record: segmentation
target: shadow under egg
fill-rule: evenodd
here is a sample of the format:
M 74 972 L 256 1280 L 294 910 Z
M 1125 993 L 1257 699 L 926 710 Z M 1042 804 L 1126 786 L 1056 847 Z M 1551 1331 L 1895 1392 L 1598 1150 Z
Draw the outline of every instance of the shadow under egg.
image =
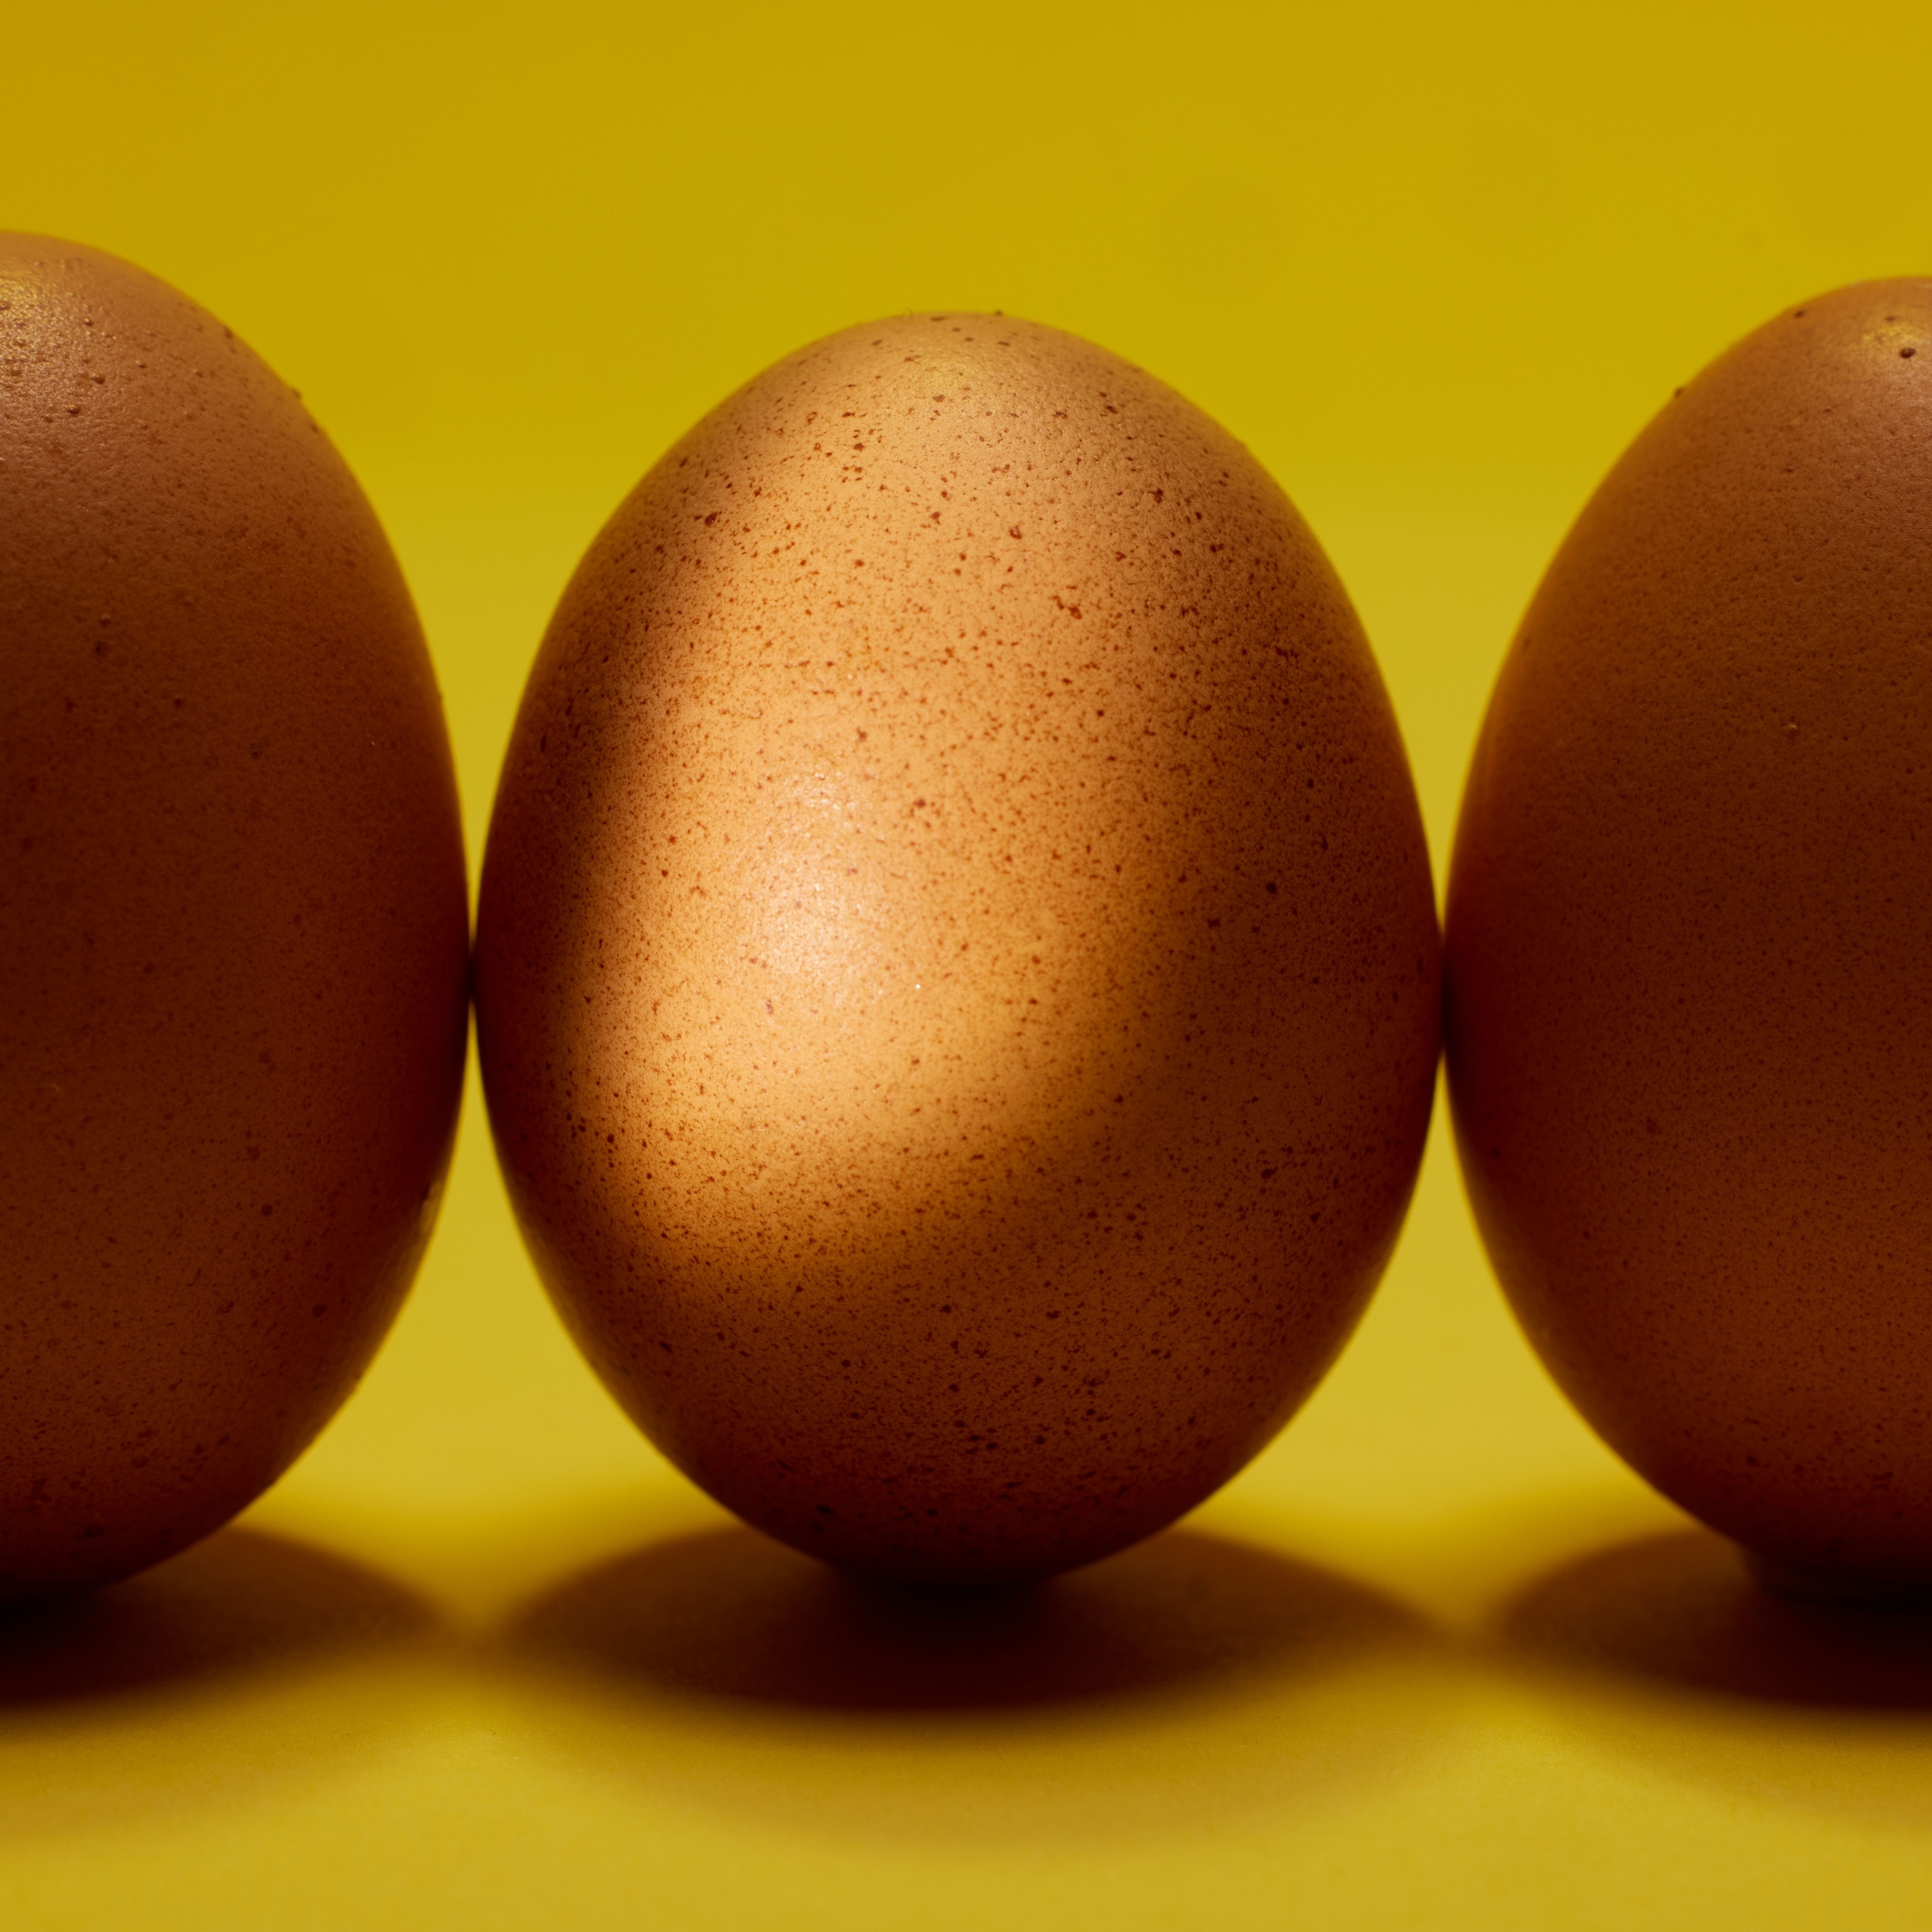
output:
M 1162 1690 L 1249 1670 L 1316 1672 L 1346 1655 L 1412 1636 L 1416 1619 L 1390 1600 L 1314 1568 L 1195 1532 L 1172 1532 L 1100 1564 L 1038 1584 L 986 1590 L 944 1590 L 884 1584 L 843 1573 L 746 1529 L 727 1527 L 632 1552 L 564 1585 L 518 1619 L 512 1641 L 524 1652 L 686 1694 L 847 1711 L 966 1711 L 1060 1703 Z
M 1515 1594 L 1494 1624 L 1501 1652 L 1607 1742 L 1672 1775 L 1749 1792 L 1753 1796 L 1921 1830 L 1932 1823 L 1932 1614 L 1922 1604 L 1829 1602 L 1791 1598 L 1764 1587 L 1737 1546 L 1708 1532 L 1690 1530 L 1624 1542 L 1565 1564 Z
M 777 1809 L 809 1826 L 942 1836 L 1159 1828 L 1294 1786 L 1308 1791 L 1382 1768 L 1429 1744 L 1446 1672 L 1442 1640 L 1414 1611 L 1332 1572 L 1214 1535 L 1174 1530 L 1100 1564 L 1035 1585 L 970 1592 L 884 1586 L 849 1576 L 735 1526 L 652 1544 L 567 1580 L 516 1614 L 501 1636 L 502 1654 L 550 1699 L 538 1724 L 561 1748 L 728 1808 Z
M 1592 1554 L 1556 1571 L 1518 1596 L 1506 1612 L 1502 1628 L 1510 1646 L 1544 1660 L 1624 1675 L 1654 1686 L 1710 1693 L 1776 1704 L 1877 1712 L 1932 1712 L 1932 1606 L 1906 1600 L 1826 1600 L 1766 1588 L 1737 1546 L 1709 1532 L 1687 1532 L 1646 1538 Z
M 434 1612 L 404 1587 L 351 1561 L 278 1535 L 230 1528 L 136 1577 L 97 1591 L 9 1606 L 0 1613 L 0 1834 L 44 1831 L 216 1802 L 256 1801 L 393 1730 L 425 1684 L 421 1664 L 443 1634 Z
M 363 1652 L 422 1638 L 434 1627 L 434 1616 L 418 1598 L 358 1564 L 280 1536 L 231 1528 L 136 1577 L 104 1588 L 0 1608 L 0 1726 L 13 1711 L 136 1694 L 182 1690 L 193 1684 L 304 1665 L 332 1654 Z

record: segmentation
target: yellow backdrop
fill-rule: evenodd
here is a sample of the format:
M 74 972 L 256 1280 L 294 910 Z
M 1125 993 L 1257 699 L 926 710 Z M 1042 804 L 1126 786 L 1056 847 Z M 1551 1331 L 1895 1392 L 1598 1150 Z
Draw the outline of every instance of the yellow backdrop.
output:
M 1564 1408 L 1509 1324 L 1469 1227 L 1440 1122 L 1401 1250 L 1358 1342 L 1289 1433 L 1180 1534 L 1079 1579 L 1031 1611 L 922 1615 L 860 1600 L 734 1531 L 634 1436 L 568 1348 L 517 1243 L 472 1094 L 448 1208 L 416 1297 L 363 1389 L 312 1453 L 236 1532 L 63 1624 L 0 1629 L 0 1922 L 23 1926 L 1333 1926 L 1922 1925 L 1932 1912 L 1932 1634 L 1774 1609 L 1744 1594 L 1726 1556 L 1624 1474 Z M 1543 563 L 1597 478 L 1677 382 L 1781 304 L 1852 278 L 1932 269 L 1924 148 L 1932 12 L 1750 3 L 1017 4 L 662 4 L 104 0 L 8 11 L 0 223 L 98 244 L 155 269 L 214 310 L 305 393 L 384 516 L 422 605 L 447 698 L 474 854 L 521 678 L 553 600 L 596 525 L 674 435 L 765 362 L 847 322 L 910 307 L 1001 308 L 1087 334 L 1166 377 L 1250 442 L 1311 519 L 1364 611 L 1406 733 L 1438 866 L 1492 668 Z

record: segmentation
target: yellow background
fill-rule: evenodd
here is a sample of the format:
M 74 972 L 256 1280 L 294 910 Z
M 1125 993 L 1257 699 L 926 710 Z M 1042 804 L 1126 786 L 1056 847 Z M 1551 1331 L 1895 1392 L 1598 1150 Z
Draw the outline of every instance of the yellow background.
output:
M 732 1532 L 634 1436 L 568 1348 L 518 1245 L 472 1094 L 448 1204 L 416 1296 L 362 1390 L 313 1451 L 236 1532 L 61 1625 L 0 1631 L 0 1924 L 38 1926 L 1593 1926 L 1932 1922 L 1932 1631 L 1754 1604 L 1714 1546 L 1624 1474 L 1562 1406 L 1509 1324 L 1471 1232 L 1440 1122 L 1399 1256 L 1357 1343 L 1288 1436 L 1178 1536 L 1070 1585 L 1037 1613 L 918 1616 L 856 1600 Z M 446 696 L 474 853 L 521 678 L 553 600 L 598 523 L 674 435 L 760 366 L 818 333 L 908 306 L 1001 308 L 1085 333 L 1168 378 L 1249 442 L 1310 518 L 1363 610 L 1407 734 L 1438 868 L 1468 748 L 1501 647 L 1545 560 L 1596 479 L 1673 385 L 1781 304 L 1855 278 L 1932 269 L 1924 138 L 1932 10 L 1755 4 L 124 4 L 10 8 L 1 30 L 0 224 L 86 240 L 150 266 L 214 309 L 304 392 L 384 516 L 421 603 Z

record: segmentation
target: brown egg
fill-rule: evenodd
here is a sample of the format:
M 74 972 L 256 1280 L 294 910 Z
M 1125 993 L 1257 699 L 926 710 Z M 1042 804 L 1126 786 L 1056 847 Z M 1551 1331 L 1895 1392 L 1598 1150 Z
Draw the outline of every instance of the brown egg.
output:
M 218 322 L 152 277 L 104 254 L 43 237 L 0 235 L 0 1599 L 92 1584 L 128 1574 L 202 1536 L 256 1496 L 296 1456 L 352 1388 L 396 1310 L 428 1236 L 449 1147 L 464 1048 L 465 881 L 452 765 L 432 670 L 404 584 L 368 502 L 298 398 Z
M 1070 1567 L 1140 1538 L 1198 1502 L 1265 1444 L 1315 1385 L 1356 1321 L 1396 1236 L 1429 1114 L 1438 1033 L 1438 941 L 1424 840 L 1402 747 L 1374 663 L 1339 582 L 1286 498 L 1244 449 L 1178 394 L 1107 353 L 1044 327 L 970 315 L 893 319 L 818 342 L 762 374 L 700 424 L 643 481 L 594 544 L 563 598 L 530 679 L 496 800 L 478 920 L 478 1038 L 500 1156 L 538 1266 L 587 1355 L 643 1430 L 712 1496 L 796 1546 L 877 1574 L 986 1582 Z
M 1932 1585 L 1932 280 L 1856 286 L 1786 312 L 1725 355 L 1669 404 L 1601 485 L 1551 566 L 1503 666 L 1468 778 L 1456 850 L 1448 921 L 1449 1069 L 1465 1174 L 1496 1270 L 1551 1372 L 1610 1444 L 1656 1486 L 1786 1576 Z

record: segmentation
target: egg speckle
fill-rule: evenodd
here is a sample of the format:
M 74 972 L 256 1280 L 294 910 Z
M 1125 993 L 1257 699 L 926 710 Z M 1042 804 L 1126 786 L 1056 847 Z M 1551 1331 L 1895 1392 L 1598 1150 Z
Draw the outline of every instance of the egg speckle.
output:
M 395 1311 L 428 1236 L 447 1157 L 464 1052 L 466 896 L 453 773 L 430 664 L 400 574 L 362 493 L 293 394 L 222 324 L 160 282 L 108 256 L 44 237 L 0 235 L 0 628 L 8 668 L 0 735 L 0 1599 L 73 1588 L 121 1576 L 192 1542 L 254 1498 L 297 1455 L 353 1386 Z
M 594 544 L 563 598 L 532 675 L 504 770 L 486 861 L 477 950 L 479 1040 L 498 1150 L 530 1246 L 571 1329 L 632 1418 L 689 1474 L 754 1523 L 802 1548 L 876 1573 L 958 1582 L 1036 1574 L 1106 1554 L 1178 1516 L 1246 1462 L 1305 1399 L 1348 1334 L 1389 1252 L 1420 1155 L 1436 1054 L 1438 945 L 1426 854 L 1406 762 L 1377 671 L 1340 585 L 1286 498 L 1241 447 L 1166 387 L 1073 337 L 995 316 L 920 316 L 851 329 L 782 362 L 721 406 L 653 468 Z
M 1582 1411 L 1640 1472 L 1785 1574 L 1932 1584 L 1932 281 L 1855 286 L 1787 311 L 1733 349 L 1670 401 L 1597 492 L 1547 573 L 1502 670 L 1469 776 L 1452 872 L 1448 938 L 1450 1075 L 1465 1172 L 1494 1263 L 1533 1342 Z

